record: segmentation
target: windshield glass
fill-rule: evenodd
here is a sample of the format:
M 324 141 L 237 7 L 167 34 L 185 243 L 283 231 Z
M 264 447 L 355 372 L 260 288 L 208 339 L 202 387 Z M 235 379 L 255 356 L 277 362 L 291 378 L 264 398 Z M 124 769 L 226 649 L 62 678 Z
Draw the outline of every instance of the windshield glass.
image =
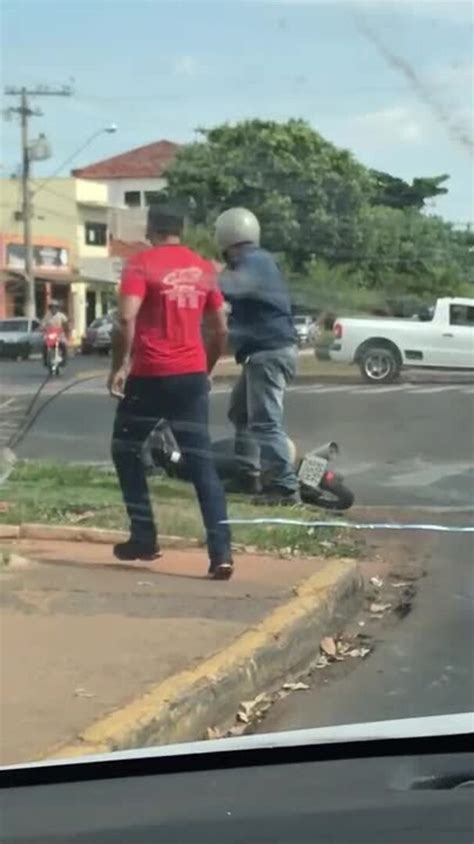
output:
M 472 3 L 461 0 L 133 0 L 2 0 L 3 111 L 0 222 L 0 542 L 2 703 L 0 762 L 11 763 L 159 744 L 472 710 L 472 588 L 474 472 L 474 311 Z
M 2 320 L 0 323 L 0 333 L 23 332 L 28 331 L 28 322 L 23 320 Z

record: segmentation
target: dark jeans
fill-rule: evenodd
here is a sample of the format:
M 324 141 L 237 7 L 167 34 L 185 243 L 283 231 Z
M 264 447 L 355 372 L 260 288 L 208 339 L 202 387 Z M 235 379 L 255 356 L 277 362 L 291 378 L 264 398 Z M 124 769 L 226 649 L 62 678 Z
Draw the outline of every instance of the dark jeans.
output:
M 286 388 L 295 375 L 297 359 L 297 348 L 292 346 L 279 349 L 257 352 L 249 356 L 243 365 L 241 375 L 233 389 L 230 402 L 229 418 L 235 428 L 235 459 L 242 475 L 262 474 L 262 481 L 269 480 L 268 486 L 276 488 L 285 492 L 294 493 L 300 488 L 289 452 L 287 437 L 284 426 L 284 396 Z
M 221 523 L 227 519 L 225 496 L 213 462 L 208 426 L 209 408 L 209 388 L 206 374 L 200 373 L 165 377 L 129 377 L 126 385 L 125 396 L 118 406 L 113 433 L 112 454 L 130 521 L 132 539 L 147 543 L 156 543 L 157 532 L 152 511 L 143 457 L 143 445 L 161 417 L 169 422 L 187 465 L 190 478 L 195 488 L 207 534 L 209 557 L 212 564 L 229 561 L 231 557 L 231 542 L 229 526 Z

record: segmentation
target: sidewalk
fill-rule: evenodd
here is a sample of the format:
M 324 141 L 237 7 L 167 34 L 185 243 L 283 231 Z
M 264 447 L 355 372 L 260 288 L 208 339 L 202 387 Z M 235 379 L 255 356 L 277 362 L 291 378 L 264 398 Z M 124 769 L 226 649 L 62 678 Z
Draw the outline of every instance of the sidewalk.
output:
M 225 584 L 205 580 L 206 558 L 203 550 L 170 551 L 149 567 L 116 565 L 109 546 L 84 543 L 22 540 L 10 549 L 28 560 L 24 566 L 7 565 L 2 569 L 1 678 L 3 709 L 1 720 L 1 764 L 37 759 L 59 745 L 74 742 L 88 726 L 170 678 L 169 691 L 173 678 L 185 669 L 194 669 L 211 655 L 223 649 L 295 596 L 298 585 L 321 572 L 322 580 L 340 567 L 341 574 L 357 578 L 354 563 L 311 559 L 281 560 L 264 556 L 238 555 L 234 579 Z

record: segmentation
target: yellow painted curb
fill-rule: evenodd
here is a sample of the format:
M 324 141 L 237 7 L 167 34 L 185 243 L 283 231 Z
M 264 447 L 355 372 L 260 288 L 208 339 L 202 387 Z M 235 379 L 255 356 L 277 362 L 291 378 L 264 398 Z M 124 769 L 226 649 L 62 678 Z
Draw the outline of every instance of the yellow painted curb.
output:
M 362 579 L 355 561 L 345 559 L 334 559 L 321 570 L 295 589 L 295 596 L 274 610 L 259 623 L 242 634 L 228 646 L 191 669 L 187 669 L 168 678 L 125 706 L 100 719 L 84 730 L 73 743 L 57 747 L 41 758 L 63 758 L 140 746 L 201 738 L 206 726 L 213 726 L 236 713 L 239 701 L 273 686 L 294 670 L 316 656 L 319 636 L 330 631 L 336 615 L 339 623 L 346 605 L 362 601 Z

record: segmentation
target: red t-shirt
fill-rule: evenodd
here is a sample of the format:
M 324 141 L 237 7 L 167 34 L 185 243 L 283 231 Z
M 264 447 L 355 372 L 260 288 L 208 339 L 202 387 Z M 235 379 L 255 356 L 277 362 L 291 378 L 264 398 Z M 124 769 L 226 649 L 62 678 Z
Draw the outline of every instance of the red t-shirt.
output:
M 216 271 L 211 263 L 186 247 L 178 244 L 166 244 L 143 251 L 132 257 L 123 271 L 120 291 L 122 295 L 139 296 L 143 301 L 137 317 L 133 350 L 131 374 L 141 376 L 166 376 L 179 374 L 205 372 L 207 368 L 206 354 L 202 334 L 202 319 L 205 312 L 220 310 L 224 301 L 217 285 Z

